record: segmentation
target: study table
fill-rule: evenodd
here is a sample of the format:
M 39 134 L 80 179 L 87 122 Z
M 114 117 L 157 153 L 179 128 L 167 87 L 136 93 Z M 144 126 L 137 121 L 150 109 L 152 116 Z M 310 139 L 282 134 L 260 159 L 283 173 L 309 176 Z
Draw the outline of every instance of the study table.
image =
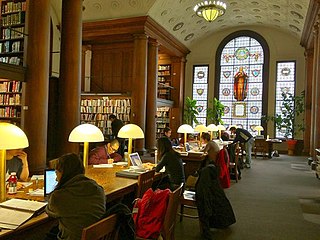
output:
M 86 170 L 85 175 L 90 178 L 95 180 L 97 183 L 103 187 L 106 195 L 107 204 L 117 199 L 121 199 L 124 195 L 132 193 L 136 191 L 137 183 L 137 179 L 133 179 L 120 177 L 116 177 L 115 173 L 124 169 L 124 167 L 119 166 L 115 166 L 112 168 L 94 168 L 90 165 Z M 0 239 L 24 239 L 22 235 L 23 235 L 25 231 L 31 231 L 36 232 L 37 229 L 43 229 L 47 225 L 56 221 L 53 219 L 48 217 L 48 216 L 45 212 L 33 217 L 29 220 L 16 229 L 12 230 L 2 229 L 0 233 Z M 28 193 L 30 189 L 43 188 L 43 181 L 40 179 L 37 187 L 35 182 L 30 186 L 23 189 L 23 192 L 19 192 L 13 195 L 7 195 L 7 198 L 18 198 L 39 201 L 44 201 L 44 197 L 34 196 L 30 196 Z

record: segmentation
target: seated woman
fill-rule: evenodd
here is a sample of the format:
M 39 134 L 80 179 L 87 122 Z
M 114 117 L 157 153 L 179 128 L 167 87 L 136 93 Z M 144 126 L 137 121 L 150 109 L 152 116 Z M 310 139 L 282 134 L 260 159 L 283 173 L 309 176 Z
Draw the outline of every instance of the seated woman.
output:
M 6 153 L 6 172 L 9 176 L 12 172 L 16 172 L 17 178 L 22 181 L 27 181 L 29 176 L 29 171 L 27 158 L 27 154 L 21 149 L 17 149 L 15 150 L 7 150 Z M 17 187 L 19 188 L 19 183 Z
M 201 151 L 208 154 L 207 159 L 205 165 L 205 166 L 212 162 L 215 164 L 219 153 L 220 149 L 217 143 L 213 141 L 210 140 L 211 138 L 209 133 L 202 133 L 201 137 L 202 143 L 206 145 L 204 149 L 202 150 Z
M 88 178 L 84 175 L 85 169 L 79 156 L 73 153 L 62 155 L 57 161 L 56 170 L 57 179 L 58 183 L 54 191 L 50 194 L 46 211 L 49 216 L 58 219 L 59 225 L 58 239 L 81 239 L 82 229 L 96 222 L 102 218 L 106 212 L 105 203 L 106 202 L 104 189 L 93 180 Z
M 158 157 L 160 161 L 156 167 L 156 172 L 159 172 L 164 166 L 165 168 L 169 178 L 170 189 L 173 190 L 180 186 L 180 184 L 185 182 L 184 168 L 183 165 L 182 161 L 180 158 L 179 154 L 173 150 L 170 140 L 166 137 L 165 137 L 158 139 L 157 143 L 158 153 Z

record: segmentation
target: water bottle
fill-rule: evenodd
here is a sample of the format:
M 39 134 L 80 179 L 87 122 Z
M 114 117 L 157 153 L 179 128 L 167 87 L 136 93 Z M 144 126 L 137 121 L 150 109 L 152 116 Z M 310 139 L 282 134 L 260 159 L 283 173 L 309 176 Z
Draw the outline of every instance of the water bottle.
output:
M 158 162 L 158 152 L 159 151 L 155 150 L 155 159 L 154 163 L 157 164 Z
M 8 194 L 16 194 L 17 192 L 17 179 L 16 172 L 11 172 L 10 176 L 8 180 L 8 184 L 9 186 L 8 190 Z

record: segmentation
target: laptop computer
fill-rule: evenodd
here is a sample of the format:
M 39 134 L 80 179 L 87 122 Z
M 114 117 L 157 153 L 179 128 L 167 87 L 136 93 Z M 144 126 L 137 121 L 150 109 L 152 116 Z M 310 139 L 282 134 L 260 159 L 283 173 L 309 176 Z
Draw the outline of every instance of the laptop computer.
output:
M 129 156 L 132 166 L 136 166 L 138 167 L 142 166 L 142 162 L 140 157 L 138 153 L 137 152 L 129 154 Z
M 45 169 L 44 172 L 44 197 L 46 198 L 55 188 L 58 182 L 57 182 L 56 178 L 56 174 L 54 169 Z

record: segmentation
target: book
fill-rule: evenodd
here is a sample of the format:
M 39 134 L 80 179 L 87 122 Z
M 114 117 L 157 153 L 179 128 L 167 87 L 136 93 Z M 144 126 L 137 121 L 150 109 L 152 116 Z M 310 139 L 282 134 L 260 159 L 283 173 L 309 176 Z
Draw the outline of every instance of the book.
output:
M 17 228 L 33 216 L 42 212 L 47 204 L 48 203 L 42 202 L 34 201 L 19 199 L 11 199 L 4 202 L 0 203 L 0 226 L 1 228 L 10 229 L 12 230 Z

